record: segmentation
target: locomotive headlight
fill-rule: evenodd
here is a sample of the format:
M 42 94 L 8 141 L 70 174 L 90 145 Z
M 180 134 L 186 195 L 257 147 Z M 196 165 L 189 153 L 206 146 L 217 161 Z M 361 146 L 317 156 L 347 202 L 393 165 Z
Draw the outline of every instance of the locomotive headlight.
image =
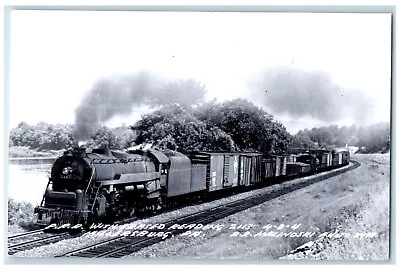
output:
M 65 175 L 71 172 L 72 170 L 73 169 L 69 167 L 65 167 L 64 169 L 63 167 L 62 174 L 64 174 Z

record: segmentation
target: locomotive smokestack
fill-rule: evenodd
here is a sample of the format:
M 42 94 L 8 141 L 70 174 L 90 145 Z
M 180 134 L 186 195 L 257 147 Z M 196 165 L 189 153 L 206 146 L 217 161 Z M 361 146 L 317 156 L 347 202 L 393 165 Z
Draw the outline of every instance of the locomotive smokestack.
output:
M 78 147 L 81 148 L 85 148 L 87 143 L 87 141 L 79 141 L 78 143 Z

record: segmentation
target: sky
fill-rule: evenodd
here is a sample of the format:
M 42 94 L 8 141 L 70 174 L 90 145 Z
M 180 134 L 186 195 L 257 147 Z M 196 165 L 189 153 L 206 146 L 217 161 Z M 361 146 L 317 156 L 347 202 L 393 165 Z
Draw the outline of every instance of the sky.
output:
M 144 71 L 169 80 L 194 79 L 206 85 L 207 99 L 229 100 L 236 98 L 246 98 L 263 107 L 287 127 L 289 132 L 294 133 L 301 129 L 332 124 L 346 125 L 357 124 L 364 125 L 390 121 L 391 35 L 391 14 L 252 13 L 185 12 L 51 11 L 28 11 L 18 10 L 11 13 L 10 47 L 10 100 L 9 125 L 13 129 L 21 120 L 33 125 L 41 121 L 52 123 L 74 123 L 76 109 L 94 83 L 100 78 L 117 74 L 132 74 Z M 145 110 L 136 107 L 131 115 L 117 116 L 104 123 L 110 127 L 135 122 Z M 329 95 L 339 88 L 343 99 L 337 99 Z M 321 105 L 326 94 L 330 97 L 327 106 Z M 309 81 L 315 81 L 320 87 L 309 87 Z M 321 112 L 324 108 L 329 109 L 329 113 Z M 308 106 L 310 110 L 299 108 Z

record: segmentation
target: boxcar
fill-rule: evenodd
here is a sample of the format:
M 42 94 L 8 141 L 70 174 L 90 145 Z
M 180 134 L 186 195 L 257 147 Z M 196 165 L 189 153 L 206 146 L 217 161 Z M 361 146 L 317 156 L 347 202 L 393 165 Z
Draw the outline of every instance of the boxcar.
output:
M 275 171 L 276 173 L 275 167 L 276 169 L 276 163 L 275 159 L 271 158 L 266 158 L 268 159 L 263 159 L 264 171 L 265 178 L 266 178 L 268 183 L 271 183 L 271 179 L 275 177 Z
M 287 175 L 286 174 L 286 169 L 287 159 L 288 159 L 287 155 L 283 155 L 285 156 L 281 156 L 281 161 L 280 174 L 283 176 Z
M 281 164 L 282 160 L 281 160 L 280 156 L 275 156 L 272 158 L 274 158 L 276 162 L 275 165 L 276 165 L 275 168 L 275 176 L 278 177 L 282 174 L 280 174 L 281 170 Z
M 297 155 L 293 154 L 291 154 L 287 156 L 287 162 L 293 162 L 291 163 L 296 162 Z
M 316 156 L 317 160 L 318 158 L 317 167 L 319 164 L 319 167 L 323 169 L 328 167 L 331 166 L 332 166 L 332 152 L 327 150 L 311 150 L 310 153 Z
M 301 172 L 302 174 L 309 173 L 311 169 L 311 168 L 310 164 L 303 163 L 299 163 L 299 164 L 301 168 Z
M 301 167 L 299 163 L 295 162 L 288 162 L 286 166 L 286 170 L 287 176 L 293 176 L 297 175 L 301 173 Z
M 242 186 L 248 186 L 253 185 L 259 183 L 261 183 L 262 179 L 262 155 L 258 153 L 247 153 L 243 154 L 240 154 L 239 159 L 239 185 Z
M 333 165 L 333 154 L 334 153 L 330 152 L 328 154 L 328 167 Z
M 297 161 L 302 163 L 309 164 L 310 166 L 310 170 L 312 171 L 316 171 L 317 167 L 319 164 L 319 162 L 315 155 L 311 154 L 304 154 L 298 157 L 297 156 Z
M 191 193 L 205 190 L 207 189 L 206 178 L 207 170 L 207 166 L 204 164 L 192 164 L 191 178 L 190 185 L 190 191 Z
M 335 166 L 339 166 L 341 163 L 341 153 L 339 152 L 335 152 L 337 153 L 333 153 L 332 158 L 333 156 L 332 165 Z
M 320 164 L 321 168 L 326 168 L 328 165 L 328 153 L 322 153 L 321 155 L 321 159 Z
M 214 191 L 219 190 L 230 187 L 234 187 L 239 185 L 239 169 L 240 155 L 236 153 L 225 153 L 203 152 L 191 152 L 186 154 L 190 159 L 193 165 L 199 165 L 201 164 L 205 166 L 205 178 L 206 186 L 208 191 Z M 198 173 L 202 176 L 202 171 Z M 202 186 L 202 183 L 198 184 Z
M 295 176 L 297 175 L 309 173 L 311 171 L 311 167 L 310 164 L 303 163 L 299 162 L 294 162 L 296 163 L 287 163 L 287 175 L 290 176 Z
M 350 160 L 350 152 L 346 151 L 343 151 L 343 164 L 348 164 Z

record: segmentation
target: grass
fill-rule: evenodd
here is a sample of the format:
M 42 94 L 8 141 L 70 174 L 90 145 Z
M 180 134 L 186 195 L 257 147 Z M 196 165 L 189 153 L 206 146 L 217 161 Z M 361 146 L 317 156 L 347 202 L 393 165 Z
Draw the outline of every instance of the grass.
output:
M 355 170 L 312 185 L 228 217 L 214 223 L 224 224 L 224 230 L 220 232 L 208 231 L 201 236 L 196 238 L 175 237 L 142 250 L 129 256 L 135 258 L 186 258 L 209 259 L 252 259 L 273 260 L 284 256 L 297 247 L 316 238 L 320 233 L 336 231 L 349 232 L 353 234 L 365 232 L 377 232 L 377 236 L 370 239 L 357 239 L 353 238 L 327 241 L 326 249 L 316 257 L 298 257 L 302 259 L 332 259 L 336 260 L 355 259 L 388 259 L 389 211 L 389 191 L 390 183 L 389 172 L 390 168 L 389 155 L 357 155 L 353 157 L 361 162 L 362 166 Z M 254 234 L 261 230 L 262 226 L 269 224 L 276 226 L 283 224 L 287 225 L 301 224 L 301 231 L 317 232 L 313 239 L 301 237 L 297 238 L 251 237 L 231 237 L 232 232 L 227 228 L 233 223 L 238 224 L 251 223 L 255 225 L 255 229 L 249 231 Z
M 376 236 L 369 238 L 363 238 L 355 237 L 345 238 L 329 242 L 324 250 L 312 259 L 347 260 L 384 260 L 389 259 L 389 196 L 390 188 L 388 178 L 384 176 L 389 174 L 388 168 L 389 160 L 388 155 L 375 155 L 368 158 L 361 157 L 365 163 L 369 159 L 369 164 L 366 169 L 371 173 L 362 175 L 362 177 L 370 178 L 375 180 L 375 185 L 371 186 L 365 198 L 364 196 L 365 203 L 362 210 L 358 214 L 351 217 L 344 226 L 343 230 L 353 235 L 360 233 L 376 233 Z
M 8 201 L 8 229 L 9 233 L 15 233 L 24 231 L 36 228 L 34 214 L 33 216 L 34 209 L 33 205 L 29 203 L 23 202 L 19 202 L 9 198 Z

